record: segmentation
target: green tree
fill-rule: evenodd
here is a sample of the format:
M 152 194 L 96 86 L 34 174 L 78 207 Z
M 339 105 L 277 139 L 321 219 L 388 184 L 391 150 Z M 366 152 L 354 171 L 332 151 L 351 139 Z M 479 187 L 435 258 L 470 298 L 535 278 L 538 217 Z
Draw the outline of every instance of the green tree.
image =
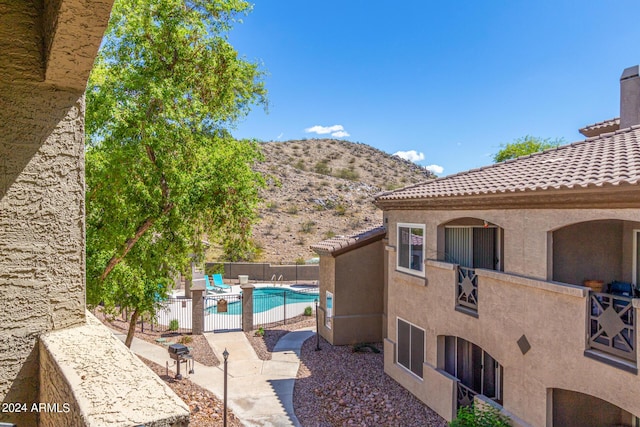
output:
M 255 104 L 266 104 L 262 72 L 256 64 L 240 58 L 228 41 L 228 33 L 238 18 L 249 11 L 249 3 L 237 0 L 116 0 L 107 32 L 87 86 L 86 149 L 87 304 L 92 307 L 102 302 L 107 310 L 126 309 L 132 312 L 126 344 L 130 345 L 137 319 L 145 313 L 154 314 L 167 291 L 171 275 L 184 270 L 191 256 L 204 253 L 201 238 L 205 235 L 238 252 L 246 252 L 256 214 L 258 188 L 264 181 L 251 167 L 262 156 L 256 141 L 236 141 L 228 129 Z
M 544 139 L 527 135 L 517 139 L 510 143 L 502 144 L 500 149 L 493 157 L 494 162 L 500 162 L 511 159 L 542 151 L 550 148 L 554 148 L 565 143 L 564 138 L 557 138 L 553 139 L 547 138 Z

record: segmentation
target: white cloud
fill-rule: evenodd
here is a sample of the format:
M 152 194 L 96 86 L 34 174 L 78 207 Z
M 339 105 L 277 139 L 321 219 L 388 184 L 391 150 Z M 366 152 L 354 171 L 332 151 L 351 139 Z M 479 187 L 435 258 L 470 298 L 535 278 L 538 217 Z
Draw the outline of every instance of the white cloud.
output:
M 399 151 L 393 154 L 394 155 L 406 160 L 413 162 L 416 162 L 424 160 L 424 153 L 420 152 L 419 154 L 416 150 L 412 150 L 408 151 Z
M 324 126 L 316 125 L 309 128 L 306 128 L 305 131 L 307 133 L 315 133 L 321 135 L 326 134 L 337 133 L 343 131 L 344 131 L 344 127 L 342 125 Z
M 341 130 L 340 131 L 334 132 L 330 136 L 338 138 L 347 137 L 351 135 L 345 131 Z
M 434 164 L 426 166 L 424 168 L 438 175 L 443 173 L 444 169 L 442 166 Z
M 282 132 L 277 136 L 276 140 L 277 138 L 278 140 L 282 138 L 284 134 Z

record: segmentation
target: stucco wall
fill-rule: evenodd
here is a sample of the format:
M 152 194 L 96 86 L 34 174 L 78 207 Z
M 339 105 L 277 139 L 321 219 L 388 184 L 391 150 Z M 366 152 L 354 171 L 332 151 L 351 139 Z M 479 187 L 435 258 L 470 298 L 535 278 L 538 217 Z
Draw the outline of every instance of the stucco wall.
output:
M 83 98 L 81 94 L 44 87 L 24 85 L 7 85 L 0 82 L 0 121 L 3 125 L 0 134 L 0 326 L 0 400 L 31 403 L 37 400 L 37 350 L 35 345 L 38 334 L 44 331 L 80 324 L 84 321 L 85 294 L 84 289 L 84 233 Z
M 387 333 L 389 345 L 396 340 L 396 320 L 398 316 L 425 329 L 425 368 L 435 369 L 444 367 L 441 352 L 439 358 L 438 337 L 449 335 L 458 336 L 481 347 L 495 358 L 503 367 L 504 408 L 530 425 L 547 426 L 547 391 L 553 388 L 577 391 L 598 397 L 635 414 L 640 414 L 640 385 L 637 375 L 585 357 L 588 293 L 586 288 L 555 283 L 545 280 L 552 262 L 547 249 L 552 242 L 551 232 L 572 223 L 600 219 L 615 219 L 638 221 L 640 214 L 637 210 L 540 210 L 506 211 L 428 211 L 389 212 L 388 308 Z M 479 270 L 479 296 L 478 319 L 455 310 L 455 265 L 437 261 L 426 261 L 426 279 L 396 271 L 396 222 L 426 223 L 427 258 L 437 258 L 439 226 L 456 217 L 472 217 L 485 219 L 504 228 L 504 264 L 506 273 Z M 385 371 L 435 409 L 442 408 L 442 395 L 431 389 L 426 380 L 420 384 L 413 375 L 397 366 L 385 351 Z M 524 334 L 531 345 L 531 350 L 523 356 L 516 342 Z
M 383 264 L 384 248 L 381 239 L 366 245 L 336 256 L 335 269 L 334 328 L 334 345 L 354 344 L 361 342 L 378 342 L 382 340 L 383 286 Z
M 150 427 L 181 427 L 189 424 L 189 409 L 167 385 L 135 356 L 105 327 L 89 313 L 86 325 L 50 332 L 43 335 L 40 342 L 41 377 L 40 403 L 59 404 L 60 412 L 41 412 L 39 425 L 52 427 L 78 425 L 99 426 L 113 425 L 122 426 L 144 425 Z M 69 411 L 63 410 L 66 402 L 69 406 Z
M 331 292 L 335 297 L 336 292 L 335 288 L 336 282 L 336 277 L 335 273 L 336 269 L 336 261 L 334 257 L 330 255 L 320 255 L 319 276 L 319 306 L 320 308 L 318 314 L 319 332 L 322 337 L 330 343 L 334 344 L 334 332 L 333 327 L 329 328 L 326 325 L 326 295 L 327 291 Z

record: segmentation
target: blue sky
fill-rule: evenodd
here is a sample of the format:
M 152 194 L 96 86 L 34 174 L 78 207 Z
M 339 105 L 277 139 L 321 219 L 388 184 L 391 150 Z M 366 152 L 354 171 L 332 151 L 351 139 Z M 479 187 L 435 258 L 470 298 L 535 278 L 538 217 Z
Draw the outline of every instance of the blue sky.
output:
M 492 163 L 491 155 L 500 149 L 500 145 L 526 135 L 575 141 L 584 139 L 578 132 L 579 127 L 619 116 L 619 78 L 624 68 L 640 63 L 640 2 L 636 1 L 427 1 L 320 1 L 264 0 L 255 2 L 254 9 L 230 34 L 231 42 L 243 57 L 263 64 L 269 96 L 268 113 L 257 107 L 235 128 L 234 136 L 269 141 L 334 136 L 364 143 L 392 154 L 400 151 L 422 153 L 424 158 L 415 162 L 436 170 L 442 176 Z

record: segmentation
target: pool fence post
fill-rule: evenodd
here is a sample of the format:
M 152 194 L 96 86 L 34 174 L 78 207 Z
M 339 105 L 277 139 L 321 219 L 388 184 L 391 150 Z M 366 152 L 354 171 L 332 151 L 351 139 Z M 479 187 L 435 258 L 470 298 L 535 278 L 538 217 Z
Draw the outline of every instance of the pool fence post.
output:
M 199 281 L 192 285 L 191 291 L 192 299 L 192 335 L 200 335 L 204 333 L 205 296 L 205 286 L 204 281 Z
M 255 287 L 253 284 L 248 283 L 240 286 L 242 290 L 242 330 L 245 332 L 249 332 L 253 331 L 253 291 Z

